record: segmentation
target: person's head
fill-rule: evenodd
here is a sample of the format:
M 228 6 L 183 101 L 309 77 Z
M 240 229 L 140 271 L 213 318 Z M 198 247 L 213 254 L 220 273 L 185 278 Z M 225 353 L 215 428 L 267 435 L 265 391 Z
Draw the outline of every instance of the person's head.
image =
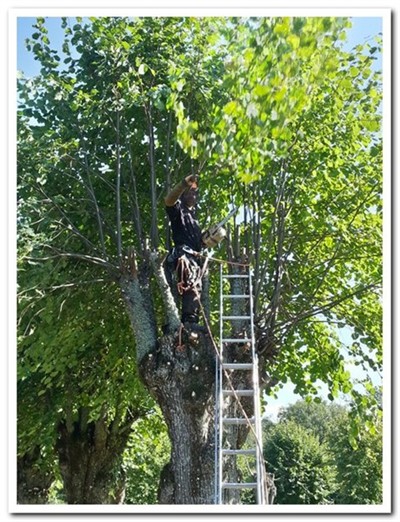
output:
M 186 207 L 190 208 L 195 206 L 197 202 L 198 196 L 198 190 L 197 186 L 196 188 L 191 187 L 191 188 L 186 189 L 183 193 L 181 197 L 181 201 Z

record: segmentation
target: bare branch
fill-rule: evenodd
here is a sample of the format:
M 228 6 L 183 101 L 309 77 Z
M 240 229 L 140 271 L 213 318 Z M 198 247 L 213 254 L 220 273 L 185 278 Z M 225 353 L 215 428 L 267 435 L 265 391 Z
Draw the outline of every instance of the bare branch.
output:
M 103 218 L 103 214 L 99 207 L 99 219 L 104 221 L 100 222 L 102 223 L 106 229 L 111 240 L 117 245 L 116 232 Z M 84 181 L 82 177 L 77 178 L 77 177 L 67 173 L 68 172 L 64 172 L 65 175 L 69 177 L 75 181 L 78 180 L 84 187 L 88 192 L 90 196 L 90 188 Z M 116 187 L 102 176 L 98 176 L 98 179 L 105 183 L 112 192 L 116 194 Z M 89 200 L 81 200 L 84 201 L 88 201 L 93 204 L 93 197 L 95 197 L 93 188 L 93 196 L 91 196 Z M 128 190 L 124 189 L 124 187 L 121 187 L 121 190 L 125 190 L 130 195 Z M 81 163 L 82 167 L 85 168 L 85 164 Z M 89 166 L 89 173 L 91 170 Z M 108 258 L 107 253 L 105 257 Z
M 151 191 L 151 207 L 152 211 L 151 220 L 151 230 L 150 234 L 151 238 L 151 244 L 154 249 L 156 249 L 158 245 L 157 211 L 157 191 L 156 187 L 155 154 L 155 149 L 154 128 L 153 124 L 151 108 L 151 103 L 149 106 L 145 105 L 144 108 L 147 120 L 149 133 L 149 157 L 150 169 Z
M 97 257 L 79 253 L 63 252 L 54 247 L 47 245 L 42 245 L 56 252 L 56 254 L 52 256 L 38 257 L 29 257 L 27 256 L 23 258 L 30 261 L 46 261 L 50 259 L 56 259 L 61 257 L 72 258 L 87 261 L 87 262 L 101 266 L 114 274 L 119 271 L 117 267 L 108 262 L 101 258 L 97 258 Z
M 107 259 L 107 257 L 104 239 L 103 227 L 102 218 L 99 205 L 98 204 L 96 196 L 94 192 L 88 161 L 88 152 L 84 150 L 85 162 L 85 166 L 87 177 L 89 182 L 89 186 L 87 189 L 92 199 L 93 203 L 95 207 L 98 226 L 101 244 L 104 257 Z
M 277 238 L 278 242 L 277 247 L 277 255 L 275 273 L 275 281 L 273 295 L 267 309 L 268 315 L 267 328 L 272 331 L 274 330 L 280 302 L 281 294 L 281 290 L 284 271 L 283 263 L 284 265 L 283 245 L 285 234 L 285 210 L 283 206 L 283 200 L 279 204 L 278 215 Z
M 313 316 L 327 312 L 339 305 L 355 296 L 362 294 L 371 289 L 380 287 L 380 283 L 376 282 L 361 287 L 332 301 L 319 306 L 317 306 L 306 311 L 304 311 L 297 315 L 289 321 L 277 325 L 278 329 L 286 333 L 296 325 L 300 322 Z
M 136 231 L 137 237 L 142 250 L 143 248 L 143 235 L 141 217 L 140 208 L 138 200 L 138 194 L 137 190 L 136 177 L 133 165 L 133 160 L 131 146 L 128 142 L 128 149 L 129 167 L 131 176 L 133 192 L 133 200 L 132 205 L 133 215 L 133 220 Z M 130 200 L 132 201 L 131 195 L 129 193 Z
M 274 233 L 275 235 L 277 224 L 277 219 L 280 220 L 278 215 L 283 202 L 286 180 L 286 162 L 287 161 L 283 160 L 281 166 L 279 180 L 279 187 L 276 195 L 275 206 L 270 228 L 267 240 L 267 251 L 265 257 L 265 262 L 260 275 L 258 283 L 257 292 L 255 296 L 255 310 L 257 310 L 258 302 L 263 282 L 265 279 L 267 271 L 269 267 L 271 252 L 273 245 Z
M 87 237 L 82 234 L 71 220 L 56 201 L 51 197 L 46 194 L 42 187 L 37 186 L 37 189 L 44 195 L 47 200 L 51 202 L 54 206 L 67 222 L 69 226 L 65 228 L 71 231 L 85 243 L 88 247 L 96 252 L 98 252 L 97 248 Z
M 117 174 L 116 185 L 116 203 L 117 217 L 116 221 L 117 235 L 117 249 L 118 257 L 121 263 L 122 253 L 122 245 L 121 216 L 121 167 L 120 144 L 120 112 L 121 111 L 117 110 L 116 119 L 116 135 L 117 141 L 116 145 L 117 149 L 117 169 L 116 176 Z
M 38 285 L 35 286 L 22 291 L 17 294 L 17 297 L 21 297 L 30 292 L 35 291 L 45 292 L 49 291 L 52 292 L 56 290 L 64 288 L 77 287 L 83 285 L 91 284 L 101 282 L 106 282 L 107 280 L 103 278 L 99 278 L 91 280 L 83 281 L 78 281 L 42 288 Z
M 45 307 L 43 307 L 34 314 L 30 319 L 27 326 L 26 327 L 23 335 L 26 336 L 30 328 L 30 326 L 32 322 L 35 318 L 37 316 L 44 310 L 45 310 Z

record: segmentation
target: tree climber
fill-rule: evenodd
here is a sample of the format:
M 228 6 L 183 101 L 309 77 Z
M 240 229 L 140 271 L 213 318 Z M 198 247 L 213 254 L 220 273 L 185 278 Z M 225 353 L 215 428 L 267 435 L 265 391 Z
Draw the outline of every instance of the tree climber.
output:
M 181 319 L 182 323 L 190 323 L 195 324 L 199 322 L 200 300 L 202 285 L 202 265 L 201 258 L 195 255 L 204 247 L 201 230 L 195 214 L 198 194 L 198 176 L 190 175 L 185 178 L 169 192 L 165 199 L 166 211 L 169 217 L 174 247 L 167 258 L 166 265 L 167 279 L 172 283 L 172 272 L 176 272 L 178 280 L 178 291 L 182 296 L 182 302 Z

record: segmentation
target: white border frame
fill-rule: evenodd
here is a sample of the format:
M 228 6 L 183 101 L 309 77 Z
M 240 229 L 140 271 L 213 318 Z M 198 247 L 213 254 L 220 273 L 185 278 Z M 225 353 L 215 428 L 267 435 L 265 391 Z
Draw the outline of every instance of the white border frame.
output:
M 8 11 L 9 21 L 9 51 L 8 74 L 9 79 L 8 126 L 9 145 L 8 168 L 10 174 L 8 190 L 9 212 L 8 228 L 9 268 L 8 280 L 9 300 L 8 304 L 10 344 L 8 359 L 9 365 L 9 435 L 8 445 L 9 489 L 8 505 L 10 513 L 72 513 L 76 514 L 101 513 L 121 514 L 126 513 L 179 513 L 183 514 L 194 513 L 233 513 L 251 514 L 256 513 L 272 514 L 285 513 L 357 514 L 391 513 L 391 417 L 384 414 L 384 451 L 383 455 L 384 487 L 383 503 L 379 505 L 334 505 L 330 506 L 278 505 L 266 506 L 162 505 L 21 505 L 16 503 L 16 422 L 16 342 L 13 330 L 16 323 L 16 310 L 14 292 L 16 287 L 15 262 L 16 258 L 15 241 L 15 213 L 16 147 L 12 137 L 16 136 L 15 114 L 13 109 L 16 105 L 15 79 L 16 75 L 16 25 L 18 17 L 39 16 L 183 16 L 247 16 L 251 15 L 266 16 L 315 16 L 382 17 L 383 27 L 383 71 L 384 99 L 383 108 L 384 182 L 383 190 L 384 198 L 384 303 L 386 310 L 383 321 L 385 351 L 383 376 L 385 385 L 383 399 L 385 412 L 391 412 L 391 337 L 392 327 L 390 309 L 392 285 L 391 274 L 391 218 L 392 214 L 391 201 L 391 95 L 391 8 L 347 8 L 348 2 L 336 2 L 336 7 L 318 7 L 322 2 L 307 2 L 318 6 L 307 8 L 289 6 L 282 0 L 282 7 L 264 8 L 260 6 L 248 9 L 232 6 L 236 1 L 219 1 L 219 7 L 211 2 L 202 2 L 203 6 L 187 8 L 183 0 L 177 0 L 172 7 L 160 6 L 160 2 L 147 1 L 148 8 L 99 8 L 94 6 L 81 8 L 79 2 L 72 0 L 69 7 L 55 8 L 53 2 L 43 1 L 41 7 L 12 9 Z

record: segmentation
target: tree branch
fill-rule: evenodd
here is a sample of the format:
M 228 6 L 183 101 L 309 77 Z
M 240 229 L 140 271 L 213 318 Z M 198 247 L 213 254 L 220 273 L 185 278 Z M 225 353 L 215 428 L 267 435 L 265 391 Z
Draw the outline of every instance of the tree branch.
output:
M 56 252 L 55 256 L 35 257 L 31 257 L 27 256 L 23 258 L 31 261 L 46 261 L 50 259 L 56 259 L 60 257 L 67 257 L 82 260 L 101 266 L 111 272 L 115 275 L 119 270 L 117 266 L 115 266 L 101 258 L 96 257 L 84 254 L 67 252 L 63 252 L 54 247 L 47 245 L 42 245 Z
M 161 291 L 161 296 L 163 300 L 169 328 L 172 331 L 178 329 L 181 323 L 179 312 L 172 293 L 165 276 L 164 267 L 163 269 L 162 263 L 159 258 L 157 252 L 152 252 L 150 255 L 150 259 L 152 264 L 155 277 L 158 285 Z
M 133 163 L 132 152 L 130 143 L 128 143 L 128 149 L 129 167 L 131 176 L 133 192 L 133 202 L 132 206 L 133 214 L 133 220 L 139 244 L 143 253 L 143 235 L 140 210 L 138 199 L 138 195 L 135 172 L 133 167 Z
M 284 195 L 286 179 L 286 160 L 283 160 L 281 165 L 279 181 L 279 186 L 276 197 L 274 211 L 267 241 L 267 251 L 265 257 L 264 267 L 262 268 L 258 283 L 257 292 L 255 296 L 254 308 L 257 310 L 259 297 L 264 279 L 265 279 L 267 271 L 269 266 L 271 251 L 272 250 L 274 233 L 276 230 L 278 219 L 278 228 L 284 226 L 284 223 L 279 224 L 280 217 L 279 216 L 280 212 L 285 210 L 282 208 Z M 277 266 L 281 260 L 277 258 Z M 282 239 L 282 246 L 283 244 L 283 236 Z M 278 239 L 278 246 L 279 244 L 279 237 Z
M 103 229 L 102 218 L 100 210 L 95 193 L 93 188 L 88 161 L 88 152 L 85 150 L 84 152 L 86 173 L 88 178 L 89 183 L 89 187 L 87 189 L 92 199 L 93 203 L 95 207 L 98 226 L 101 245 L 102 247 L 103 256 L 107 259 L 106 249 L 105 246 Z M 86 188 L 86 183 L 85 186 Z
M 157 213 L 157 201 L 156 180 L 155 161 L 154 154 L 155 148 L 154 131 L 151 108 L 151 103 L 149 106 L 145 105 L 144 107 L 148 125 L 149 135 L 149 156 L 150 170 L 151 192 L 151 230 L 150 234 L 151 238 L 151 244 L 153 249 L 156 249 L 158 245 Z
M 356 290 L 327 303 L 323 305 L 315 307 L 309 310 L 303 312 L 299 314 L 288 322 L 283 323 L 278 326 L 279 330 L 284 331 L 285 334 L 296 325 L 300 322 L 310 317 L 320 314 L 322 314 L 334 308 L 345 301 L 355 296 L 363 293 L 373 288 L 379 288 L 380 286 L 379 282 L 375 282 L 361 287 Z
M 53 291 L 64 288 L 76 287 L 78 286 L 100 282 L 106 282 L 107 279 L 99 278 L 95 279 L 86 281 L 78 281 L 42 288 L 39 287 L 39 285 L 27 289 L 18 293 L 16 297 L 21 297 L 28 293 L 32 291 L 38 291 L 42 292 Z
M 46 194 L 42 187 L 37 186 L 36 188 L 44 195 L 47 200 L 51 202 L 54 206 L 67 222 L 69 225 L 69 227 L 64 227 L 68 230 L 72 232 L 84 242 L 88 248 L 98 253 L 97 247 L 85 236 L 81 233 L 70 219 L 55 200 Z
M 116 208 L 117 216 L 116 220 L 117 236 L 117 252 L 119 261 L 121 262 L 122 257 L 121 220 L 121 168 L 120 145 L 120 112 L 121 111 L 117 110 L 116 119 L 116 135 L 117 141 L 116 145 L 117 149 L 117 169 L 116 176 L 117 174 L 116 183 Z

